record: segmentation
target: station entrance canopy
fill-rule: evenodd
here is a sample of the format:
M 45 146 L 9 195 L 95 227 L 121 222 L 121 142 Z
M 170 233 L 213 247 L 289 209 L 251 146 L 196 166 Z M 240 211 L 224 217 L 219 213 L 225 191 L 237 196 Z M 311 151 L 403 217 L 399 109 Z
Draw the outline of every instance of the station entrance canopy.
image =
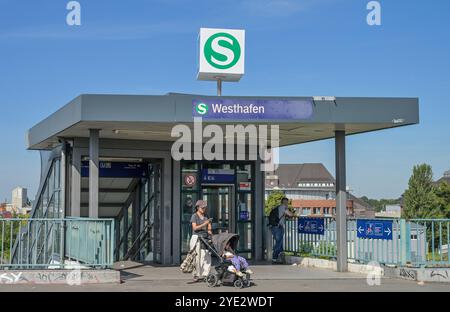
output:
M 414 124 L 419 122 L 418 98 L 372 98 L 338 97 L 334 100 L 313 100 L 313 97 L 285 97 L 223 96 L 219 97 L 198 95 L 170 94 L 164 95 L 80 95 L 56 112 L 30 129 L 27 136 L 28 149 L 37 150 L 46 150 L 51 149 L 58 144 L 58 138 L 89 137 L 89 129 L 101 129 L 100 139 L 112 139 L 166 141 L 176 141 L 171 135 L 172 126 L 179 124 L 193 124 L 194 117 L 202 117 L 204 123 L 225 124 L 255 124 L 262 123 L 279 124 L 280 134 L 279 147 L 325 139 L 334 138 L 336 131 L 343 131 L 349 135 Z M 216 104 L 214 111 L 211 104 Z
M 264 174 L 261 159 L 215 161 L 200 159 L 178 161 L 171 153 L 172 143 L 180 138 L 171 136 L 173 127 L 184 123 L 195 134 L 198 116 L 205 125 L 220 125 L 226 134 L 226 125 L 279 125 L 279 147 L 332 138 L 336 139 L 336 221 L 338 252 L 338 270 L 346 271 L 346 247 L 345 136 L 419 123 L 418 98 L 353 98 L 349 97 L 327 98 L 301 97 L 213 96 L 178 94 L 164 95 L 81 95 L 30 129 L 27 135 L 27 148 L 33 150 L 51 150 L 50 157 L 42 170 L 40 187 L 31 213 L 33 217 L 48 217 L 53 214 L 62 217 L 114 218 L 116 234 L 114 244 L 115 260 L 153 261 L 164 264 L 177 264 L 188 250 L 191 233 L 190 218 L 194 210 L 193 204 L 199 199 L 208 200 L 208 213 L 213 219 L 213 231 L 226 231 L 236 233 L 240 236 L 237 252 L 248 258 L 261 260 L 267 257 L 266 229 L 264 211 Z M 49 184 L 58 195 L 54 205 L 47 200 Z

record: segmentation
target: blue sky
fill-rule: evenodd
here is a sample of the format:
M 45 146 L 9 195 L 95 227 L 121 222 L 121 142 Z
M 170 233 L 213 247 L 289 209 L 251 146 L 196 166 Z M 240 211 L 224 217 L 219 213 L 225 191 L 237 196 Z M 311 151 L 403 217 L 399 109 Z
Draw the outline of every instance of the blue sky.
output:
M 160 94 L 175 92 L 215 94 L 215 83 L 196 81 L 196 64 L 197 38 L 199 27 L 246 28 L 246 74 L 240 83 L 225 83 L 223 93 L 229 95 L 312 95 L 420 97 L 420 125 L 348 137 L 347 146 L 348 184 L 355 194 L 376 198 L 400 196 L 406 187 L 413 165 L 425 162 L 432 165 L 436 179 L 450 168 L 449 120 L 450 114 L 450 22 L 448 15 L 450 4 L 449 0 L 420 1 L 382 0 L 382 26 L 368 26 L 366 20 L 368 0 L 252 0 L 230 1 L 176 0 L 134 1 L 81 0 L 83 25 L 73 28 L 65 24 L 68 0 L 0 0 L 0 105 L 1 109 L 0 136 L 0 201 L 10 198 L 11 191 L 17 184 L 28 188 L 32 199 L 38 187 L 40 166 L 38 152 L 25 150 L 25 131 L 81 93 Z M 334 141 L 328 140 L 281 149 L 281 162 L 323 162 L 334 175 Z

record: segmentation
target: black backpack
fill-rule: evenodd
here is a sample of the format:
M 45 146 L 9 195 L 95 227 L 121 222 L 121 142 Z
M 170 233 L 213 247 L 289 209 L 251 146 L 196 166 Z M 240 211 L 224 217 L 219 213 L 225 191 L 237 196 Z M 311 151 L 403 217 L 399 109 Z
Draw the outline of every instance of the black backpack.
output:
M 269 226 L 278 226 L 279 224 L 280 219 L 278 213 L 279 213 L 278 208 L 278 206 L 272 209 L 269 215 Z

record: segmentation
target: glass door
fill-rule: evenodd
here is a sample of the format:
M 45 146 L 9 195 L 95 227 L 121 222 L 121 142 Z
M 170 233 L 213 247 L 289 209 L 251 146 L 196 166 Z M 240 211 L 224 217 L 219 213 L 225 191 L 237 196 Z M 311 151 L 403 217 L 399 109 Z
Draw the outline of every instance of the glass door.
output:
M 235 232 L 234 211 L 233 202 L 234 202 L 233 198 L 234 194 L 232 185 L 223 185 L 219 186 L 205 185 L 202 188 L 202 199 L 207 201 L 208 205 L 207 213 L 211 219 L 213 217 L 212 226 L 213 235 L 214 234 L 225 232 Z

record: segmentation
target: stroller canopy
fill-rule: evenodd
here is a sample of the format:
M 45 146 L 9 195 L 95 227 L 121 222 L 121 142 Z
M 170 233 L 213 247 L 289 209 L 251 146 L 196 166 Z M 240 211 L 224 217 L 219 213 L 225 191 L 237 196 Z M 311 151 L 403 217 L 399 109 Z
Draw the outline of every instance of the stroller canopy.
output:
M 221 233 L 212 236 L 212 242 L 215 249 L 219 254 L 220 256 L 223 254 L 228 243 L 230 243 L 230 247 L 234 250 L 236 249 L 237 243 L 239 239 L 239 235 L 234 233 Z

